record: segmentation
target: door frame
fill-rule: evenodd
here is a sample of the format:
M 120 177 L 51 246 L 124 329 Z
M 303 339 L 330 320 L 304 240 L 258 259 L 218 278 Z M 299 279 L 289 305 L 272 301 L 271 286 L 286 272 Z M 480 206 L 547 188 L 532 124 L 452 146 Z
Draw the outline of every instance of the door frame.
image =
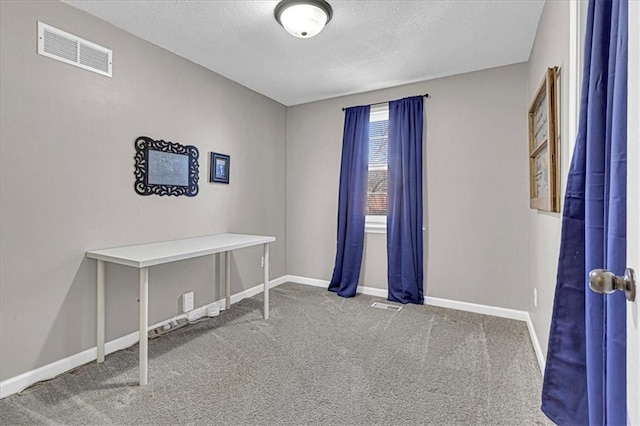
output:
M 640 1 L 629 0 L 628 47 L 628 102 L 627 119 L 628 148 L 627 157 L 628 161 L 627 180 L 627 265 L 640 273 L 640 126 L 637 119 L 640 115 Z M 627 302 L 627 402 L 628 424 L 633 425 L 640 424 L 640 404 L 637 403 L 640 397 L 640 367 L 637 362 L 640 358 L 640 298 L 637 294 L 635 303 Z

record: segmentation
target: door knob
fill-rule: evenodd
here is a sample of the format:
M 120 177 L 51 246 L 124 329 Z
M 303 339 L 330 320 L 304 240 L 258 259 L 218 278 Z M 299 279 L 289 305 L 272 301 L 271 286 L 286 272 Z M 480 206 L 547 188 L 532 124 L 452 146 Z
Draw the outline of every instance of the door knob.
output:
M 607 270 L 601 269 L 595 269 L 590 272 L 589 277 L 589 286 L 594 292 L 602 294 L 609 294 L 619 290 L 624 291 L 627 299 L 628 300 L 633 302 L 635 299 L 636 288 L 635 279 L 635 273 L 633 269 L 627 267 L 624 276 L 617 276 Z

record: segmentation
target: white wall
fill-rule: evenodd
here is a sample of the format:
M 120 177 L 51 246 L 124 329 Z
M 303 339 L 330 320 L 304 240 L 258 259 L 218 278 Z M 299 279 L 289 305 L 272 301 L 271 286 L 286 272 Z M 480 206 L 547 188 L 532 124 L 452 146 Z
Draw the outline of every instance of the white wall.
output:
M 561 182 L 561 208 L 563 207 L 565 187 L 574 143 L 569 136 L 569 76 L 572 71 L 569 67 L 569 2 L 559 1 L 546 1 L 532 50 L 527 66 L 527 103 L 532 100 L 548 67 L 560 66 L 559 81 L 559 117 L 560 121 L 559 134 L 559 159 Z M 526 299 L 532 322 L 544 354 L 546 354 L 556 281 L 561 229 L 561 213 L 552 213 L 533 210 L 528 211 L 529 252 L 529 264 L 528 287 Z M 538 300 L 537 308 L 533 302 L 533 290 L 537 288 Z
M 272 277 L 285 275 L 285 167 L 286 107 L 61 2 L 1 2 L 0 7 L 0 130 L 1 172 L 0 241 L 0 381 L 95 346 L 95 261 L 84 258 L 86 250 L 227 232 L 275 235 L 278 240 L 271 247 Z M 200 194 L 195 197 L 141 197 L 133 191 L 134 140 L 141 135 L 197 146 L 200 151 Z M 220 291 L 213 291 L 214 261 L 208 257 L 150 268 L 150 324 L 178 314 L 178 297 L 183 291 L 194 290 L 196 307 L 220 298 Z M 36 27 L 39 20 L 114 50 L 113 78 L 107 78 L 36 54 Z M 111 265 L 107 269 L 107 340 L 137 331 L 137 270 Z M 237 251 L 232 260 L 232 292 L 237 292 L 261 283 L 260 248 Z M 209 150 L 231 154 L 230 185 L 207 183 Z
M 426 93 L 432 96 L 425 101 L 426 120 L 424 196 L 425 204 L 425 289 L 428 296 L 523 310 L 527 309 L 528 186 L 526 126 L 527 96 L 527 68 L 525 63 L 291 107 L 287 111 L 287 265 L 289 274 L 329 281 L 333 269 L 335 253 L 338 186 L 344 112 L 341 107 L 372 103 Z M 361 283 L 366 286 L 386 289 L 386 236 L 368 234 Z

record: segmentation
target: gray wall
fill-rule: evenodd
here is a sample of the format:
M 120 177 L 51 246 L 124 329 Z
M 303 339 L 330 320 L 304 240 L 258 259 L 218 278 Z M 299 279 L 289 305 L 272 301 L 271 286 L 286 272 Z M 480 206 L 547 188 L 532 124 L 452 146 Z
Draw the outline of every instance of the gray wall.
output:
M 278 241 L 271 246 L 272 278 L 285 275 L 285 207 L 286 107 L 60 2 L 0 2 L 0 6 L 1 188 L 0 379 L 5 379 L 95 346 L 95 262 L 84 257 L 86 250 L 227 232 L 276 235 Z M 198 146 L 200 153 L 200 194 L 196 197 L 141 197 L 133 191 L 133 141 L 140 135 Z M 211 288 L 215 262 L 208 257 L 155 267 L 150 270 L 150 323 L 161 321 L 178 314 L 178 297 L 183 291 L 195 290 L 196 307 L 222 297 Z M 114 50 L 113 78 L 107 78 L 36 54 L 36 27 L 39 20 Z M 107 272 L 107 340 L 113 339 L 137 330 L 137 270 L 109 265 Z M 261 283 L 260 248 L 237 251 L 232 262 L 232 292 L 237 292 Z M 207 184 L 209 151 L 231 154 L 231 185 Z
M 563 207 L 564 193 L 574 142 L 565 136 L 569 132 L 568 117 L 569 93 L 568 77 L 572 71 L 569 68 L 569 2 L 546 1 L 527 67 L 528 77 L 527 100 L 532 100 L 548 67 L 560 66 L 559 83 L 559 103 L 560 115 L 559 142 L 560 146 L 561 208 Z M 544 355 L 546 355 L 555 288 L 561 232 L 561 214 L 530 210 L 528 214 L 529 244 L 529 270 L 527 298 L 530 315 Z M 538 305 L 534 307 L 533 298 L 534 289 L 537 289 Z
M 335 254 L 337 201 L 343 119 L 342 107 L 376 102 L 427 93 L 432 96 L 426 102 L 425 178 L 425 288 L 428 296 L 523 310 L 527 308 L 528 188 L 526 126 L 527 64 L 517 64 L 493 69 L 291 107 L 287 111 L 287 266 L 289 274 L 324 280 L 330 280 Z M 386 290 L 386 236 L 368 234 L 361 284 Z

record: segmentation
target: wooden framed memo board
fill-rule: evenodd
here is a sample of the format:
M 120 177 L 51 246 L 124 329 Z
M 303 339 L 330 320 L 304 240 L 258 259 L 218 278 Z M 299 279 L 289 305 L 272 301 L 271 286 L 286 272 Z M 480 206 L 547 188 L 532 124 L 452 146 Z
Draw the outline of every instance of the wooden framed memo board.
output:
M 548 68 L 528 112 L 529 164 L 530 208 L 558 213 L 560 209 L 559 195 L 558 150 L 557 131 L 558 127 L 557 118 L 557 98 L 556 89 L 557 67 Z

